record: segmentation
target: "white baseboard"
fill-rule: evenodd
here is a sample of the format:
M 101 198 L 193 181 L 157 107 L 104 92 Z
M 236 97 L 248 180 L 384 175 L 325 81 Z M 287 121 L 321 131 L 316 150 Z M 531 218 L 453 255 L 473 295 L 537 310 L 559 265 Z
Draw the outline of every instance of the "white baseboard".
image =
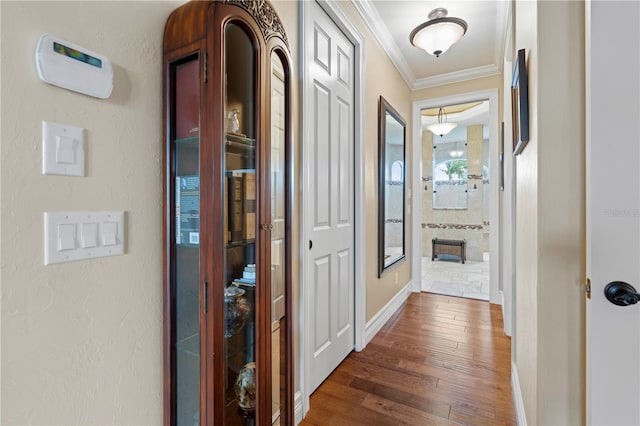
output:
M 511 377 L 512 393 L 514 405 L 516 413 L 517 424 L 520 426 L 527 426 L 524 404 L 521 391 L 517 369 L 516 365 L 512 363 L 511 373 Z
M 369 321 L 365 324 L 365 346 L 369 343 L 385 324 L 402 305 L 411 293 L 412 285 L 411 281 L 402 289 Z
M 502 313 L 502 315 L 503 321 L 506 317 L 505 316 L 505 298 L 504 291 L 500 290 L 499 292 L 499 296 Z
M 302 421 L 304 417 L 302 397 L 302 393 L 301 391 L 297 391 L 294 396 L 294 424 L 297 425 Z

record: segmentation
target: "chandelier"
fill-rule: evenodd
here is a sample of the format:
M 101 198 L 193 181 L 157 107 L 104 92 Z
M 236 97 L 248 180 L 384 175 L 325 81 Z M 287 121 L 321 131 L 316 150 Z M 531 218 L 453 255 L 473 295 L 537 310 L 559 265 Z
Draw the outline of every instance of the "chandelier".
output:
M 447 122 L 447 117 L 444 108 L 440 107 L 438 113 L 437 123 L 431 124 L 426 128 L 435 134 L 441 135 L 441 137 L 447 134 L 457 127 L 457 124 Z
M 429 20 L 416 27 L 410 34 L 410 42 L 416 47 L 424 50 L 428 53 L 437 57 L 448 50 L 452 45 L 460 40 L 466 32 L 467 28 L 467 22 L 459 18 L 447 17 L 448 11 L 444 8 L 436 8 L 430 12 L 428 16 Z

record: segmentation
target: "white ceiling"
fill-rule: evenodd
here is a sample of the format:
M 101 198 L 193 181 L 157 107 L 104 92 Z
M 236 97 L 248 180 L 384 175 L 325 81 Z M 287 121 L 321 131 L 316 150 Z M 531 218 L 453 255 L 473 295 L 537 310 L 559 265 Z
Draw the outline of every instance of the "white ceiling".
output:
M 434 1 L 400 0 L 351 0 L 400 72 L 411 89 L 418 89 L 499 74 L 502 70 L 502 62 L 508 12 L 508 0 L 477 0 L 473 1 L 451 0 Z M 464 37 L 438 58 L 412 46 L 409 40 L 409 34 L 416 26 L 427 20 L 428 13 L 439 6 L 447 9 L 450 17 L 462 18 L 467 22 L 468 28 Z

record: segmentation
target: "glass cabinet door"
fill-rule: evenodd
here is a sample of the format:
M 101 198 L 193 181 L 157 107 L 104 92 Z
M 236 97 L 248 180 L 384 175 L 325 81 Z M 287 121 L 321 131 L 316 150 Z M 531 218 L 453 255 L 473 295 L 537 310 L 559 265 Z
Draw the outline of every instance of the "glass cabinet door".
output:
M 231 22 L 226 24 L 224 35 L 224 65 L 225 91 L 224 176 L 226 192 L 224 196 L 224 270 L 225 280 L 223 287 L 225 304 L 224 359 L 225 404 L 224 425 L 237 425 L 254 424 L 256 405 L 256 381 L 258 374 L 255 355 L 256 341 L 256 285 L 260 285 L 256 279 L 257 252 L 256 247 L 257 220 L 256 155 L 256 68 L 256 50 L 246 31 L 240 26 Z
M 200 90 L 199 61 L 197 57 L 171 66 L 174 86 L 173 136 L 172 153 L 173 177 L 175 181 L 173 199 L 173 226 L 175 231 L 172 245 L 174 256 L 170 269 L 172 274 L 171 284 L 174 303 L 173 327 L 175 331 L 174 344 L 175 374 L 174 387 L 176 424 L 187 425 L 199 424 L 200 414 L 200 296 L 199 292 L 200 274 L 200 248 L 199 244 L 200 226 L 200 127 L 199 120 Z
M 270 121 L 271 134 L 270 147 L 270 189 L 271 219 L 273 226 L 271 233 L 271 306 L 272 358 L 272 419 L 276 419 L 276 424 L 288 424 L 286 404 L 287 400 L 286 389 L 287 384 L 284 378 L 287 370 L 286 301 L 286 202 L 285 185 L 286 163 L 286 79 L 284 66 L 279 56 L 273 53 L 271 60 L 270 97 L 271 108 Z

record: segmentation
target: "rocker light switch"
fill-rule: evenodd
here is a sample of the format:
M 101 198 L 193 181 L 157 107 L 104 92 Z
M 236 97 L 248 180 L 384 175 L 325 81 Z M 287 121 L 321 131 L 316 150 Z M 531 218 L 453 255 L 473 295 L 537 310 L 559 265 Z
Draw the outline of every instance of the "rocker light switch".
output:
M 76 152 L 75 146 L 76 142 L 73 138 L 62 136 L 56 136 L 56 163 L 59 164 L 73 165 L 75 162 Z
M 75 249 L 75 236 L 76 226 L 73 224 L 59 224 L 58 227 L 58 250 L 61 251 L 67 250 L 71 250 Z
M 57 175 L 84 176 L 84 129 L 76 127 L 43 121 L 42 124 L 42 142 L 43 146 L 42 151 L 43 159 L 42 173 L 48 175 Z
M 97 235 L 98 237 L 98 224 L 94 222 L 95 223 L 82 223 L 81 227 L 82 229 L 82 248 L 92 248 L 98 245 Z
M 116 244 L 117 240 L 116 236 L 117 234 L 117 224 L 114 222 L 103 222 L 103 244 L 106 246 L 112 246 Z

